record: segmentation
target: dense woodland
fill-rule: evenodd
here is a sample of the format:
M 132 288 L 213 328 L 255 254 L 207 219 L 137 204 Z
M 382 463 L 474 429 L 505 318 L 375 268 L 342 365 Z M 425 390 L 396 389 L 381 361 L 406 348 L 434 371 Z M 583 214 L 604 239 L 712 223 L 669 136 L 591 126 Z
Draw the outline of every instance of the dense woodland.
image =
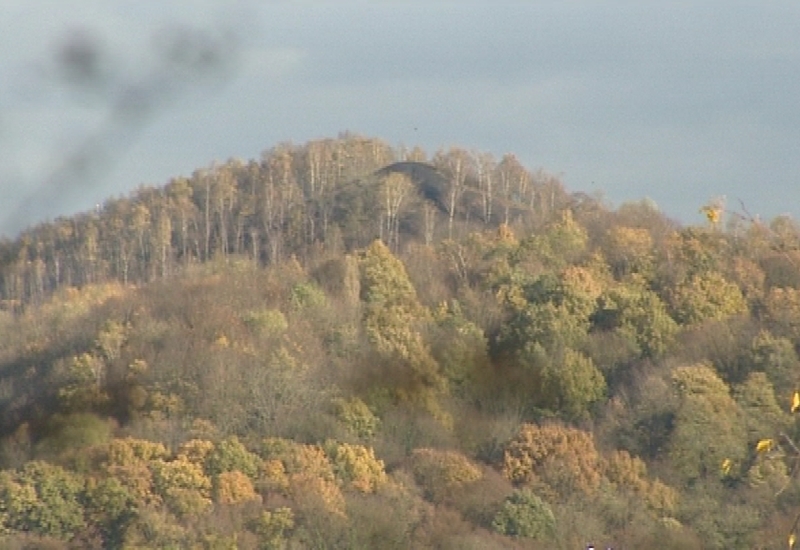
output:
M 346 134 L 334 139 L 276 146 L 250 162 L 232 160 L 105 203 L 92 212 L 41 224 L 0 243 L 0 531 L 3 548 L 396 549 L 573 549 L 586 547 L 689 549 L 785 548 L 800 509 L 798 423 L 790 412 L 800 372 L 800 227 L 787 217 L 765 221 L 709 204 L 707 225 L 683 227 L 645 200 L 611 208 L 602 198 L 567 192 L 554 174 L 526 169 L 512 154 L 502 158 L 457 148 L 435 152 L 392 147 L 381 140 Z

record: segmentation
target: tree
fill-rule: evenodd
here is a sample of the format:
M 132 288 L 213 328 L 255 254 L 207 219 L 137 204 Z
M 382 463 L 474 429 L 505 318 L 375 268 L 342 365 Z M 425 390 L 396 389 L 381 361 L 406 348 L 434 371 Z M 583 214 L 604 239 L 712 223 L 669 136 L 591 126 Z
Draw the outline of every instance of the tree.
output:
M 766 374 L 762 372 L 751 372 L 743 383 L 734 389 L 734 398 L 744 414 L 748 435 L 748 442 L 750 446 L 754 445 L 767 434 L 784 432 L 788 427 L 791 418 L 779 405 L 772 386 Z
M 507 536 L 547 540 L 552 539 L 555 534 L 556 520 L 551 508 L 540 498 L 530 490 L 525 488 L 515 490 L 510 496 L 506 498 L 492 522 L 492 528 L 499 533 Z
M 678 325 L 669 315 L 666 305 L 655 292 L 636 282 L 627 284 L 615 285 L 603 292 L 599 299 L 598 307 L 592 318 L 594 327 L 606 330 L 610 329 L 635 343 L 642 356 L 652 358 L 660 356 L 668 350 L 678 331 Z
M 399 243 L 400 216 L 403 203 L 409 193 L 413 188 L 413 183 L 407 175 L 397 172 L 393 172 L 384 178 L 382 185 L 384 198 L 385 222 L 381 228 L 381 233 L 386 235 L 384 238 L 390 249 L 398 251 Z
M 720 273 L 713 272 L 704 272 L 693 276 L 674 290 L 671 300 L 675 319 L 682 324 L 694 324 L 710 319 L 723 319 L 730 316 L 745 313 L 747 309 L 747 303 L 738 286 L 725 280 Z
M 473 170 L 473 159 L 468 151 L 458 148 L 452 148 L 446 152 L 441 151 L 437 152 L 433 160 L 434 165 L 447 175 L 448 179 L 448 183 L 447 200 L 446 204 L 448 215 L 448 238 L 453 239 L 453 228 L 455 213 L 460 203 L 467 178 Z
M 85 499 L 86 499 L 86 512 L 88 519 L 100 529 L 104 543 L 108 547 L 117 547 L 122 545 L 126 531 L 136 516 L 139 504 L 132 493 L 117 479 L 113 477 L 98 479 L 90 479 L 87 483 Z
M 216 444 L 206 457 L 204 463 L 205 472 L 210 476 L 219 475 L 226 472 L 238 471 L 251 478 L 255 478 L 257 474 L 260 463 L 259 457 L 255 454 L 247 450 L 236 437 L 230 437 Z
M 540 426 L 533 424 L 522 424 L 518 433 L 506 446 L 503 461 L 503 474 L 517 486 L 532 488 L 541 494 L 567 499 L 576 494 L 591 495 L 599 488 L 602 477 L 602 459 L 597 451 L 590 433 L 558 424 L 545 424 Z
M 491 153 L 478 153 L 474 154 L 478 183 L 478 187 L 481 194 L 482 202 L 483 223 L 489 226 L 492 222 L 493 209 L 495 198 L 495 181 L 496 161 Z
M 444 502 L 452 498 L 457 490 L 466 485 L 477 481 L 482 478 L 482 471 L 466 457 L 454 451 L 448 451 L 426 448 L 420 448 L 413 451 L 410 458 L 411 470 L 417 483 L 423 488 L 426 497 L 436 503 Z
M 536 254 L 542 263 L 549 267 L 558 269 L 577 262 L 586 253 L 588 242 L 588 232 L 574 218 L 571 210 L 563 210 L 560 219 L 550 222 L 542 233 L 533 235 L 520 244 L 521 253 Z
M 376 458 L 373 449 L 359 445 L 353 445 L 343 443 L 335 445 L 329 455 L 336 477 L 342 481 L 347 487 L 363 493 L 374 493 L 387 482 L 387 478 L 383 461 Z
M 563 351 L 563 355 L 545 362 L 541 365 L 539 374 L 541 381 L 539 404 L 544 408 L 562 413 L 568 418 L 582 418 L 587 414 L 590 406 L 598 402 L 606 395 L 606 383 L 602 374 L 593 363 L 592 359 L 580 353 L 568 348 Z
M 0 473 L 0 528 L 29 532 L 67 540 L 84 527 L 84 511 L 80 503 L 84 485 L 82 479 L 58 466 L 39 461 L 29 461 L 21 470 Z
M 655 260 L 653 252 L 653 239 L 648 229 L 623 226 L 615 226 L 610 229 L 607 236 L 606 255 L 609 266 L 617 279 L 624 279 L 633 274 L 639 274 L 646 278 L 652 275 L 653 264 Z
M 720 464 L 726 459 L 737 461 L 743 459 L 747 452 L 747 434 L 741 410 L 731 396 L 728 386 L 707 364 L 676 367 L 672 375 L 673 390 L 680 399 L 668 448 L 671 465 L 679 475 L 682 482 L 690 485 L 707 476 L 717 477 Z
M 765 373 L 774 388 L 792 388 L 797 382 L 797 373 L 800 366 L 800 359 L 791 340 L 787 338 L 773 336 L 769 331 L 762 330 L 752 341 L 748 358 L 753 370 Z
M 261 501 L 260 497 L 256 492 L 250 477 L 237 470 L 232 470 L 216 474 L 212 480 L 212 494 L 215 502 L 222 504 L 236 504 L 253 501 Z
M 427 312 L 418 301 L 416 294 L 403 265 L 382 242 L 376 241 L 363 252 L 360 264 L 361 272 L 361 294 L 364 305 L 364 327 L 367 337 L 374 349 L 391 370 L 387 374 L 394 377 L 396 395 L 402 400 L 419 403 L 428 411 L 443 418 L 436 400 L 437 395 L 445 389 L 445 381 L 427 347 L 418 328 L 427 319 Z
M 508 226 L 511 222 L 511 212 L 515 202 L 519 202 L 520 198 L 519 193 L 519 189 L 525 185 L 530 175 L 513 154 L 505 154 L 497 166 L 497 177 L 499 184 L 500 198 L 503 209 L 503 223 Z
M 205 475 L 200 467 L 180 457 L 170 460 L 156 460 L 151 462 L 149 466 L 153 476 L 153 489 L 164 501 L 171 511 L 180 517 L 196 515 L 206 510 L 211 504 L 211 480 Z

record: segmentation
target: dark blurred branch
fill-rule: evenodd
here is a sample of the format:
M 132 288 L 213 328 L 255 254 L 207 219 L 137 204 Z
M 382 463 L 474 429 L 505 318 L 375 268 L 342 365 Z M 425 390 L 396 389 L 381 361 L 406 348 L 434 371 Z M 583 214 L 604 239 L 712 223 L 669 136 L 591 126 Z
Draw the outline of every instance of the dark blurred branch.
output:
M 56 166 L 26 197 L 1 226 L 15 232 L 30 224 L 32 212 L 53 210 L 68 197 L 84 193 L 96 186 L 117 160 L 130 147 L 144 127 L 161 112 L 193 93 L 226 82 L 236 67 L 238 44 L 231 30 L 218 28 L 200 29 L 172 25 L 153 36 L 154 62 L 144 75 L 137 77 L 113 72 L 104 41 L 88 31 L 72 31 L 57 49 L 54 57 L 58 82 L 79 92 L 90 92 L 107 112 L 104 122 L 95 130 L 77 140 L 75 147 L 56 160 Z M 125 68 L 133 60 L 125 59 L 116 63 Z

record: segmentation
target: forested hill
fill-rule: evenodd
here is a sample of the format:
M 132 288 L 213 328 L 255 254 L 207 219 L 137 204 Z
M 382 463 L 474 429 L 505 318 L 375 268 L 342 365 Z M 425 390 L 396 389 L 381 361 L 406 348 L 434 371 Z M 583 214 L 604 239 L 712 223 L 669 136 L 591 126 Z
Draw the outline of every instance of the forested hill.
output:
M 397 150 L 380 140 L 345 134 L 336 139 L 314 141 L 303 145 L 282 144 L 264 152 L 260 160 L 233 160 L 195 171 L 189 178 L 179 177 L 159 187 L 142 187 L 127 198 L 108 200 L 98 211 L 35 226 L 13 241 L 0 242 L 0 296 L 8 307 L 42 299 L 56 289 L 112 280 L 126 284 L 148 282 L 175 272 L 182 267 L 229 255 L 247 256 L 266 266 L 293 257 L 305 259 L 324 253 L 339 253 L 360 248 L 380 237 L 396 251 L 410 242 L 433 243 L 504 224 L 527 229 L 540 226 L 572 201 L 557 178 L 540 170 L 532 173 L 509 154 L 500 159 L 454 147 L 430 157 L 421 149 Z
M 381 141 L 345 134 L 336 139 L 275 147 L 254 162 L 229 161 L 104 204 L 98 211 L 39 225 L 2 244 L 0 330 L 0 535 L 4 548 L 369 548 L 536 549 L 600 547 L 627 548 L 786 548 L 800 512 L 798 424 L 800 369 L 800 228 L 790 219 L 759 220 L 707 204 L 708 224 L 682 228 L 649 202 L 633 200 L 614 209 L 595 198 L 567 192 L 555 176 L 526 169 L 511 155 L 499 158 L 455 148 L 428 156 L 419 149 L 396 151 Z

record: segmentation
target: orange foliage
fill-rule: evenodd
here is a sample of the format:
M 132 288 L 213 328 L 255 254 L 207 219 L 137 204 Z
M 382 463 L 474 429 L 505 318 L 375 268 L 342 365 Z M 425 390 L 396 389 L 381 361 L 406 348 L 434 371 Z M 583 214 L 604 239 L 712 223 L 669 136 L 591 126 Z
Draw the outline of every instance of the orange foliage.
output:
M 527 486 L 537 486 L 563 496 L 567 496 L 577 491 L 588 494 L 594 493 L 600 484 L 602 460 L 596 449 L 591 434 L 580 430 L 556 424 L 539 425 L 525 424 L 520 428 L 518 435 L 507 446 L 504 454 L 503 469 L 504 475 L 515 484 Z
M 236 504 L 261 499 L 255 491 L 252 483 L 248 477 L 241 472 L 234 470 L 235 471 L 223 472 L 214 478 L 213 488 L 214 497 L 215 501 L 221 504 Z

